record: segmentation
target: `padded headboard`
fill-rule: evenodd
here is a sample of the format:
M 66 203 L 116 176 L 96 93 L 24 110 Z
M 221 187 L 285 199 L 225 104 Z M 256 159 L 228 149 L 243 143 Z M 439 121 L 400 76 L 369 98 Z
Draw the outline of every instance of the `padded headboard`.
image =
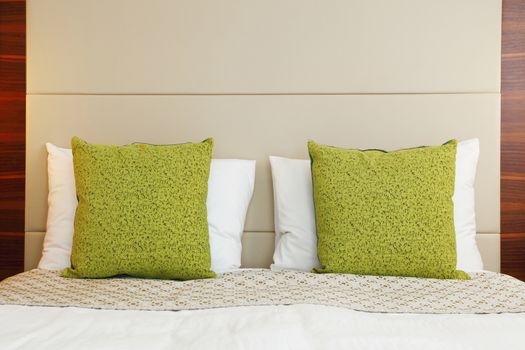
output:
M 463 139 L 479 137 L 481 145 L 476 194 L 478 236 L 486 267 L 499 270 L 500 63 L 501 0 L 329 0 L 325 1 L 307 0 L 114 0 L 101 3 L 88 0 L 28 0 L 28 51 L 26 232 L 45 232 L 47 188 L 45 141 L 68 147 L 71 136 L 77 135 L 91 142 L 124 144 L 137 141 L 162 144 L 201 140 L 210 136 L 216 138 L 214 157 L 257 159 L 257 173 L 255 193 L 249 210 L 243 244 L 243 266 L 269 266 L 273 247 L 273 205 L 269 155 L 306 158 L 306 141 L 310 139 L 338 146 L 393 149 L 428 144 L 439 144 L 451 138 Z M 37 260 L 42 233 L 27 234 L 26 268 L 33 267 Z

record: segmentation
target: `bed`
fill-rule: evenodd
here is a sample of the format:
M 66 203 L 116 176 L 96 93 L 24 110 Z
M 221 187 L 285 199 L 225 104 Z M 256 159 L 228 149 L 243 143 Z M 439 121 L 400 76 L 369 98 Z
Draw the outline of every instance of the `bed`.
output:
M 89 1 L 54 0 L 46 2 L 28 1 L 28 48 L 26 241 L 25 272 L 0 283 L 0 349 L 163 349 L 174 348 L 211 349 L 328 349 L 339 348 L 468 349 L 525 348 L 525 288 L 522 282 L 499 273 L 500 51 L 501 1 L 334 1 L 324 7 L 313 1 L 256 1 L 251 4 L 233 1 L 114 1 L 102 8 Z M 74 134 L 98 143 L 126 144 L 136 142 L 166 144 L 215 137 L 215 157 L 257 160 L 255 191 L 248 211 L 242 245 L 242 270 L 199 282 L 160 281 L 125 278 L 63 281 L 57 272 L 35 269 L 41 256 L 47 214 L 46 141 L 66 147 Z M 351 275 L 319 275 L 302 272 L 269 270 L 275 246 L 273 192 L 268 155 L 307 159 L 306 140 L 311 139 L 336 146 L 393 149 L 479 137 L 481 150 L 476 183 L 477 241 L 486 271 L 474 273 L 468 284 L 410 278 L 371 277 Z

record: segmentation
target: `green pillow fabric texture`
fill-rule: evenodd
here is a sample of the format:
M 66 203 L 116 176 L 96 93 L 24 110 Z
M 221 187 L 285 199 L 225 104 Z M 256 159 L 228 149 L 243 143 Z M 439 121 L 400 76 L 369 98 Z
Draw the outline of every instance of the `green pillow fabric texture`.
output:
M 308 146 L 312 164 L 312 177 L 318 241 L 318 254 L 321 266 L 313 272 L 326 273 L 345 273 L 369 275 L 383 275 L 451 279 L 470 279 L 466 273 L 456 270 L 456 249 L 453 206 L 452 197 L 454 193 L 455 173 L 456 141 L 452 140 L 441 146 L 416 148 L 389 152 L 378 150 L 366 150 L 344 149 L 322 145 L 309 141 Z
M 119 146 L 90 144 L 76 137 L 72 141 L 72 146 L 78 205 L 75 217 L 71 262 L 73 267 L 64 270 L 61 276 L 83 278 L 102 278 L 120 275 L 127 275 L 139 277 L 183 280 L 215 277 L 214 273 L 210 270 L 211 264 L 206 204 L 213 140 L 209 139 L 202 142 L 161 146 L 142 144 Z

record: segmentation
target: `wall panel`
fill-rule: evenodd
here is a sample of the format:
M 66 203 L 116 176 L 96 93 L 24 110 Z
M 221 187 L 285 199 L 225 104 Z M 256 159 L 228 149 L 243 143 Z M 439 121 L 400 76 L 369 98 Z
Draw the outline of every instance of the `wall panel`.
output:
M 166 144 L 201 140 L 208 137 L 215 137 L 214 156 L 218 158 L 244 158 L 257 160 L 255 191 L 247 217 L 246 231 L 273 231 L 273 205 L 269 155 L 308 158 L 306 143 L 310 138 L 322 143 L 345 147 L 395 149 L 430 144 L 440 144 L 452 138 L 463 139 L 479 137 L 481 150 L 476 191 L 478 232 L 499 232 L 499 188 L 500 102 L 499 93 L 489 94 L 340 95 L 290 95 L 178 96 L 34 95 L 28 95 L 28 162 L 26 231 L 44 231 L 47 201 L 46 160 L 45 142 L 52 142 L 64 147 L 69 147 L 71 136 L 77 135 L 91 142 L 125 144 L 133 142 L 142 142 Z
M 29 93 L 134 93 L 149 94 L 212 93 L 397 93 L 500 92 L 500 48 L 501 0 L 355 0 L 220 0 L 105 0 L 103 8 L 98 1 L 78 0 L 31 0 L 28 11 Z
M 0 279 L 13 274 L 23 271 L 24 237 L 25 157 L 25 110 L 26 82 L 25 66 L 26 62 L 25 51 L 25 38 L 26 26 L 25 10 L 26 6 L 25 1 L 15 0 L 0 0 Z
M 501 252 L 502 272 L 506 273 L 525 280 L 525 0 L 503 0 L 502 62 L 502 116 L 501 155 Z

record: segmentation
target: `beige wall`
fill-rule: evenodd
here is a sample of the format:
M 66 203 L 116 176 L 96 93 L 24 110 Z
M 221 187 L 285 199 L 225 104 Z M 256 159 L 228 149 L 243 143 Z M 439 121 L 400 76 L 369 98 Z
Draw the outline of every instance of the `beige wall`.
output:
M 188 93 L 418 93 L 499 92 L 501 5 L 500 0 L 252 0 L 119 0 L 101 1 L 79 0 L 29 0 L 28 5 L 28 93 L 161 93 L 165 94 Z

